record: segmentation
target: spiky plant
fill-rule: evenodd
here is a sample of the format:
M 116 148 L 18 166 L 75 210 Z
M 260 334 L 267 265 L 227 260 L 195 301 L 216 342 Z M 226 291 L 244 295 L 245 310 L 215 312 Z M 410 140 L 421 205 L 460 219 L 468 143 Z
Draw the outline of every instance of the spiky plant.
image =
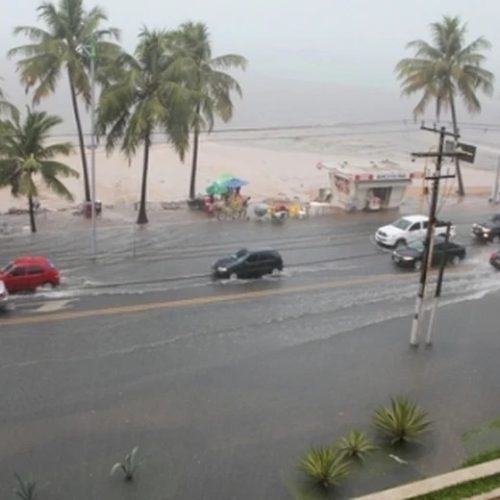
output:
M 338 449 L 331 447 L 313 447 L 299 460 L 299 470 L 303 473 L 307 480 L 325 489 L 331 488 L 347 476 L 350 470 L 349 462 L 346 458 Z
M 404 397 L 391 398 L 391 403 L 389 407 L 380 407 L 375 410 L 373 418 L 375 426 L 384 434 L 390 438 L 391 444 L 396 444 L 411 441 L 416 441 L 418 436 L 427 431 L 431 424 L 427 417 L 427 413 L 418 406 L 416 402 Z
M 139 466 L 143 463 L 139 459 L 138 461 L 137 456 L 139 448 L 140 447 L 136 446 L 125 457 L 124 462 L 118 462 L 114 464 L 111 470 L 110 475 L 114 475 L 118 470 L 122 471 L 124 475 L 124 480 L 130 482 L 134 480 L 134 475 Z
M 371 442 L 367 435 L 364 432 L 356 430 L 351 430 L 346 436 L 342 438 L 339 444 L 339 449 L 347 458 L 357 458 L 364 459 L 365 455 L 375 449 L 375 447 Z
M 35 491 L 36 487 L 36 483 L 34 481 L 30 480 L 25 481 L 18 473 L 13 473 L 16 479 L 18 484 L 14 491 L 17 497 L 18 497 L 22 500 L 35 500 L 36 496 L 36 492 Z

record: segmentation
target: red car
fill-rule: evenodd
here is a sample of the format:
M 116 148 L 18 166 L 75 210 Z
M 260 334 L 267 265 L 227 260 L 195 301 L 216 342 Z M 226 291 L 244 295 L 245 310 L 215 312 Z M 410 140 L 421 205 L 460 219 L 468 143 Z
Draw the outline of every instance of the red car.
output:
M 8 264 L 5 268 L 0 271 L 0 278 L 4 283 L 9 292 L 30 291 L 34 291 L 36 288 L 49 286 L 54 287 L 60 284 L 60 277 L 59 272 L 52 262 L 48 258 L 37 256 L 27 256 L 17 258 Z

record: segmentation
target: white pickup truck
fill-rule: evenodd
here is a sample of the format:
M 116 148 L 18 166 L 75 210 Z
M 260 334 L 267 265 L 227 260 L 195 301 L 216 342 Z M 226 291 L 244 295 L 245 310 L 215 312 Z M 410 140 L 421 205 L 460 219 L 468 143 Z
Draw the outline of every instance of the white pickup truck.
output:
M 378 244 L 389 247 L 396 247 L 407 244 L 413 241 L 425 239 L 429 220 L 427 216 L 423 215 L 413 215 L 402 217 L 393 223 L 379 228 L 375 234 L 375 240 Z M 441 221 L 436 221 L 435 230 L 435 235 L 440 235 L 445 236 L 446 232 L 446 223 Z M 456 233 L 456 228 L 453 224 L 450 229 L 450 238 L 454 237 Z

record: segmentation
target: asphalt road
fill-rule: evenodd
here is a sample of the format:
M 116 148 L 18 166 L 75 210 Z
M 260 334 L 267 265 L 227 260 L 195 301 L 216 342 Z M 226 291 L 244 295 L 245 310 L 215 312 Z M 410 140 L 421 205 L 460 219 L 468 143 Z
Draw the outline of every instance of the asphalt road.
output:
M 97 260 L 88 259 L 88 234 L 76 232 L 3 238 L 2 250 L 5 260 L 21 252 L 49 255 L 64 272 L 62 288 L 40 294 L 15 297 L 15 309 L 0 318 L 0 420 L 0 498 L 12 497 L 14 471 L 37 480 L 41 499 L 249 499 L 289 499 L 297 457 L 311 445 L 332 443 L 353 427 L 369 428 L 371 410 L 396 393 L 417 398 L 434 419 L 434 430 L 420 448 L 401 452 L 409 464 L 402 467 L 384 453 L 340 489 L 340 496 L 351 496 L 455 467 L 463 457 L 461 433 L 500 414 L 497 357 L 500 345 L 497 316 L 500 278 L 486 262 L 493 246 L 470 243 L 470 225 L 479 214 L 455 214 L 459 240 L 467 244 L 468 258 L 460 265 L 448 269 L 432 348 L 409 349 L 410 318 L 417 289 L 417 274 L 394 269 L 388 254 L 369 241 L 376 227 L 394 217 L 389 214 L 357 215 L 337 220 L 290 221 L 280 227 L 267 224 L 210 223 L 151 227 L 135 232 L 127 228 L 107 228 L 99 233 L 99 254 Z M 246 282 L 212 283 L 207 276 L 209 264 L 216 258 L 240 247 L 274 247 L 282 252 L 287 268 L 281 277 Z M 145 461 L 133 485 L 108 477 L 111 465 L 137 444 Z

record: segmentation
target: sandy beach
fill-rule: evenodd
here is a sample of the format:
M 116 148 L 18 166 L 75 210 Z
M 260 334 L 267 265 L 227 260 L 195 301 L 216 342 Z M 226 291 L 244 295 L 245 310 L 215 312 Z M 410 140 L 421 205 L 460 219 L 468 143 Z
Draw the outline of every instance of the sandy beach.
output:
M 326 173 L 317 169 L 316 165 L 320 160 L 332 165 L 347 161 L 353 165 L 388 159 L 395 161 L 410 171 L 421 172 L 426 164 L 423 160 L 411 162 L 410 152 L 433 150 L 437 142 L 437 136 L 421 132 L 416 125 L 401 124 L 389 124 L 373 130 L 367 126 L 314 127 L 302 129 L 261 129 L 233 132 L 223 132 L 201 137 L 197 189 L 201 194 L 210 182 L 227 173 L 247 180 L 249 184 L 244 192 L 255 200 L 298 197 L 304 201 L 313 199 L 320 188 L 329 187 Z M 130 162 L 119 152 L 107 155 L 102 147 L 96 151 L 96 168 L 97 198 L 107 206 L 129 206 L 138 201 L 142 169 L 142 151 Z M 148 202 L 182 201 L 187 198 L 190 170 L 190 154 L 183 164 L 169 144 L 160 143 L 154 145 L 151 152 L 148 185 Z M 463 164 L 464 181 L 468 194 L 489 197 L 494 180 L 496 157 L 500 152 L 495 137 L 482 131 L 470 131 L 469 135 L 478 147 L 475 166 Z M 74 195 L 75 201 L 71 203 L 57 197 L 45 189 L 41 189 L 40 196 L 42 207 L 54 210 L 78 205 L 83 199 L 83 184 L 81 179 L 66 179 L 65 183 Z M 7 188 L 0 191 L 0 212 L 5 213 L 10 207 L 26 208 L 26 200 L 13 198 Z M 81 173 L 78 149 L 64 161 Z M 420 195 L 422 184 L 417 180 L 407 193 L 408 197 Z M 449 182 L 442 188 L 449 196 L 454 195 L 455 186 Z M 452 165 L 448 163 L 442 168 L 451 172 Z

